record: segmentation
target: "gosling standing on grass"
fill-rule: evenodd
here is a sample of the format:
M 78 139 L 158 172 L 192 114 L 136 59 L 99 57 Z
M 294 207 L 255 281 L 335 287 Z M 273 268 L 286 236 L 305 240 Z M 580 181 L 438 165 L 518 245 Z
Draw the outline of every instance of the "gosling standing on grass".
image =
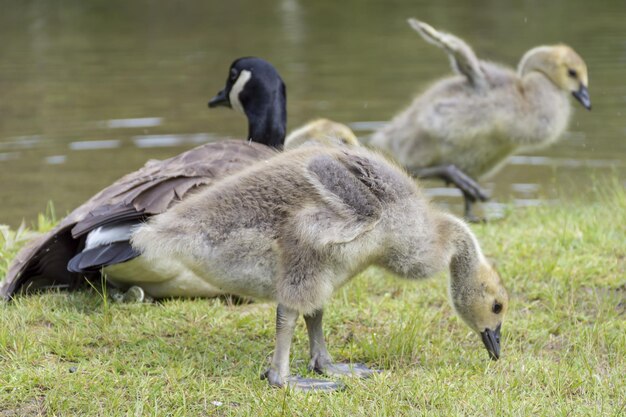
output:
M 326 347 L 322 327 L 323 308 L 335 290 L 370 265 L 378 265 L 406 278 L 417 279 L 429 277 L 449 267 L 451 302 L 461 318 L 480 335 L 491 357 L 497 359 L 500 354 L 500 330 L 509 299 L 498 275 L 486 261 L 474 235 L 461 220 L 432 208 L 415 183 L 406 173 L 378 155 L 362 148 L 306 146 L 279 154 L 264 163 L 258 163 L 192 195 L 164 213 L 154 216 L 132 233 L 131 242 L 143 262 L 157 274 L 174 263 L 181 272 L 205 283 L 207 292 L 212 289 L 213 295 L 230 294 L 277 302 L 276 343 L 270 367 L 263 375 L 273 386 L 291 386 L 298 389 L 335 389 L 341 385 L 334 382 L 291 376 L 289 370 L 291 341 L 298 316 L 304 315 L 310 341 L 310 369 L 329 375 L 367 376 L 372 372 L 364 366 L 333 363 Z
M 496 171 L 510 155 L 547 146 L 559 139 L 567 127 L 571 111 L 569 95 L 573 95 L 585 108 L 592 109 L 588 91 L 588 77 L 586 63 L 571 47 L 562 44 L 532 48 L 522 58 L 516 71 L 495 63 L 479 60 L 469 45 L 454 35 L 443 33 L 416 19 L 409 19 L 409 23 L 425 40 L 438 46 L 448 52 L 453 70 L 459 75 L 440 79 L 413 101 L 412 105 L 373 135 L 371 144 L 390 153 L 413 174 L 423 178 L 437 177 L 454 184 L 463 192 L 465 203 L 465 216 L 470 220 L 475 219 L 470 208 L 473 202 L 487 200 L 487 195 L 474 180 Z

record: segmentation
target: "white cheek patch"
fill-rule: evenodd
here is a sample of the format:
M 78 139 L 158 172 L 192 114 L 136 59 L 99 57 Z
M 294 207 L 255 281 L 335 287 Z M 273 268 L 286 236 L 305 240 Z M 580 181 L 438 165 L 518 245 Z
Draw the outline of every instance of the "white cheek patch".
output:
M 232 87 L 229 93 L 229 98 L 232 108 L 240 112 L 245 114 L 244 109 L 239 99 L 239 95 L 244 89 L 246 84 L 251 77 L 251 72 L 247 70 L 242 70 L 238 78 Z

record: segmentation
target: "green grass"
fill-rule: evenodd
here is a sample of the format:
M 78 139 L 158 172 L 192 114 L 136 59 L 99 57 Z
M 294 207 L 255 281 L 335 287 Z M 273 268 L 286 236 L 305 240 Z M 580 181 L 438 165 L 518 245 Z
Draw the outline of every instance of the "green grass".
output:
M 503 330 L 503 359 L 491 362 L 478 337 L 455 317 L 447 301 L 445 276 L 422 282 L 400 281 L 377 269 L 369 269 L 336 294 L 325 315 L 325 330 L 334 359 L 360 361 L 385 371 L 369 380 L 347 380 L 346 392 L 306 394 L 271 388 L 258 378 L 268 361 L 274 341 L 274 307 L 269 304 L 228 305 L 224 300 L 176 300 L 155 304 L 106 304 L 96 291 L 70 294 L 52 293 L 24 297 L 0 306 L 0 416 L 50 415 L 113 416 L 276 416 L 333 416 L 488 415 L 611 416 L 626 415 L 626 194 L 622 186 L 614 184 L 598 191 L 591 202 L 511 210 L 506 219 L 491 224 L 473 226 L 486 252 L 495 262 L 511 294 L 511 304 Z M 0 274 L 28 233 L 0 229 Z M 293 344 L 292 359 L 293 372 L 306 373 L 307 349 L 306 331 L 301 321 Z M 38 227 L 49 228 L 50 224 L 43 215 Z

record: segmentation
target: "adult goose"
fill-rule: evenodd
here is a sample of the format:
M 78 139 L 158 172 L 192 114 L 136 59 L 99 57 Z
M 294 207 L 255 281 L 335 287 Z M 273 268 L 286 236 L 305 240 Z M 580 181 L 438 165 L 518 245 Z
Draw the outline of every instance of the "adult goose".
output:
M 487 195 L 475 180 L 496 171 L 513 154 L 547 146 L 559 139 L 568 125 L 571 109 L 568 96 L 573 95 L 586 109 L 592 109 L 588 91 L 588 74 L 585 62 L 572 48 L 563 44 L 533 48 L 524 54 L 516 71 L 501 65 L 479 59 L 468 44 L 456 36 L 438 31 L 426 23 L 409 18 L 410 25 L 427 41 L 445 50 L 451 59 L 452 68 L 457 75 L 440 79 L 414 100 L 412 104 L 372 136 L 371 145 L 385 150 L 399 161 L 413 174 L 422 178 L 437 177 L 454 184 L 462 191 L 465 201 L 465 217 L 475 219 L 472 213 L 472 202 L 487 200 Z
M 235 60 L 230 67 L 225 88 L 209 101 L 209 107 L 224 106 L 231 107 L 245 114 L 248 121 L 248 141 L 230 140 L 205 144 L 163 161 L 149 161 L 142 168 L 123 177 L 98 193 L 63 219 L 53 230 L 36 239 L 21 250 L 13 261 L 4 280 L 0 284 L 0 296 L 6 299 L 13 297 L 17 292 L 45 288 L 74 288 L 84 282 L 84 278 L 99 278 L 101 269 L 110 267 L 124 270 L 128 267 L 127 275 L 132 276 L 133 262 L 128 262 L 141 255 L 129 245 L 131 231 L 151 216 L 164 212 L 199 189 L 212 184 L 219 179 L 261 160 L 270 159 L 283 145 L 286 129 L 286 88 L 279 74 L 271 64 L 259 58 L 246 57 Z M 185 295 L 184 285 L 175 293 L 164 295 Z
M 131 248 L 128 242 L 132 230 L 149 217 L 163 212 L 195 191 L 256 162 L 270 158 L 284 143 L 287 148 L 314 144 L 359 146 L 357 138 L 347 126 L 327 119 L 317 119 L 294 131 L 285 140 L 286 104 L 285 86 L 276 70 L 267 62 L 258 58 L 240 58 L 231 65 L 226 85 L 209 103 L 209 107 L 226 106 L 244 112 L 249 122 L 249 142 L 233 140 L 205 144 L 164 161 L 150 161 L 141 169 L 125 176 L 93 197 L 62 220 L 55 229 L 31 243 L 16 256 L 5 279 L 0 285 L 0 295 L 7 299 L 21 291 L 49 288 L 75 288 L 84 282 L 83 277 L 96 280 L 104 270 L 107 275 L 108 281 L 123 292 L 114 291 L 116 296 L 129 301 L 140 301 L 147 297 L 192 297 L 213 296 L 213 291 L 206 291 L 205 285 L 174 266 L 163 271 L 146 273 L 136 251 Z
M 163 213 L 152 217 L 133 231 L 131 241 L 133 249 L 142 254 L 143 270 L 155 273 L 167 269 L 175 262 L 178 270 L 204 285 L 208 295 L 232 294 L 277 302 L 276 344 L 270 366 L 262 376 L 273 386 L 303 389 L 337 389 L 342 385 L 332 381 L 292 376 L 289 371 L 291 341 L 298 316 L 303 314 L 309 336 L 310 356 L 309 369 L 329 375 L 368 376 L 373 372 L 363 365 L 334 363 L 326 347 L 322 329 L 323 307 L 336 289 L 370 265 L 378 265 L 402 277 L 413 279 L 428 278 L 448 268 L 450 275 L 450 295 L 453 306 L 462 319 L 480 336 L 492 359 L 500 356 L 500 330 L 508 302 L 508 295 L 498 275 L 486 260 L 474 235 L 464 222 L 431 206 L 411 177 L 380 155 L 360 147 L 304 146 L 275 156 L 265 163 L 259 163 L 223 179 L 211 187 L 206 187 Z

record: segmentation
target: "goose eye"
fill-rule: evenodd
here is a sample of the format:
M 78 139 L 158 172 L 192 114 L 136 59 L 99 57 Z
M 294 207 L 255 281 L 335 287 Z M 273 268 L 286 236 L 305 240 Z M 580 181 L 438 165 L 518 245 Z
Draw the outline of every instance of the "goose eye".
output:
M 235 69 L 231 69 L 230 78 L 232 81 L 236 81 L 234 80 L 236 79 L 238 74 L 236 70 Z
M 577 71 L 573 69 L 569 69 L 568 71 L 568 75 L 573 78 L 576 78 L 577 76 Z
M 495 302 L 493 306 L 492 310 L 495 314 L 499 314 L 502 310 L 503 307 L 501 303 L 497 302 Z

